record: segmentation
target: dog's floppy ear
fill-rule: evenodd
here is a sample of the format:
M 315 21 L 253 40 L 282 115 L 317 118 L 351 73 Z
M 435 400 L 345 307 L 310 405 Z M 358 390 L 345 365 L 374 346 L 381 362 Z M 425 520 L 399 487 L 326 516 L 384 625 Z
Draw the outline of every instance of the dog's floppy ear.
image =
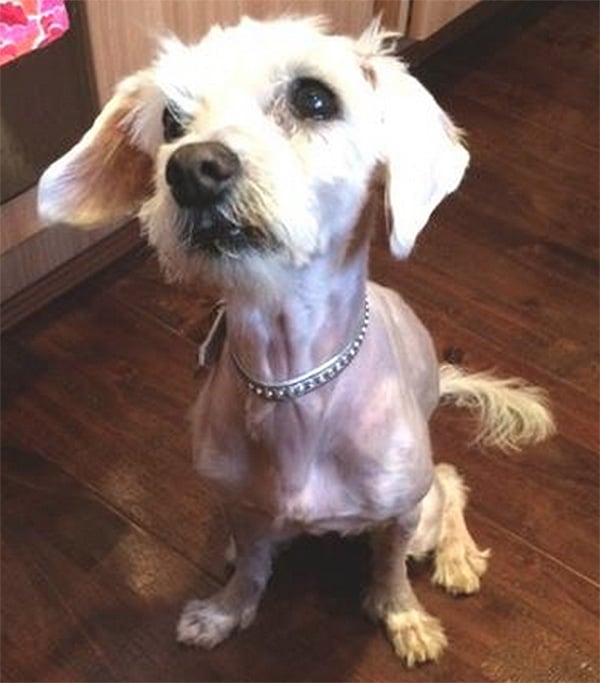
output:
M 144 146 L 136 127 L 136 119 L 140 114 L 141 108 L 153 86 L 148 72 L 140 72 L 122 81 L 89 130 L 73 148 L 49 167 L 42 176 L 38 188 L 38 213 L 46 224 L 62 222 L 86 228 L 123 218 L 136 212 L 152 191 L 153 160 Z
M 366 57 L 363 68 L 374 89 L 381 125 L 380 158 L 387 168 L 387 199 L 392 219 L 390 249 L 397 258 L 406 257 L 410 252 L 419 233 L 425 226 L 432 212 L 445 196 L 457 188 L 469 163 L 469 154 L 461 142 L 461 134 L 425 88 L 409 74 L 404 64 L 391 54 L 379 53 Z M 368 39 L 377 40 L 371 29 Z

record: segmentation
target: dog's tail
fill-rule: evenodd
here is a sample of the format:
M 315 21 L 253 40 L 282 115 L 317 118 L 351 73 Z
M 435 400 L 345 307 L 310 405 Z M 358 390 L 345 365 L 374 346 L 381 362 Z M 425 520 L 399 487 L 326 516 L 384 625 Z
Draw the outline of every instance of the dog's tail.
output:
M 517 378 L 500 379 L 487 372 L 468 373 L 455 365 L 444 364 L 440 365 L 440 397 L 459 407 L 467 408 L 477 415 L 479 424 L 475 439 L 475 443 L 485 446 L 494 446 L 506 451 L 511 450 L 518 450 L 524 445 L 540 442 L 555 433 L 555 426 L 546 393 L 540 388 L 527 384 L 524 380 Z

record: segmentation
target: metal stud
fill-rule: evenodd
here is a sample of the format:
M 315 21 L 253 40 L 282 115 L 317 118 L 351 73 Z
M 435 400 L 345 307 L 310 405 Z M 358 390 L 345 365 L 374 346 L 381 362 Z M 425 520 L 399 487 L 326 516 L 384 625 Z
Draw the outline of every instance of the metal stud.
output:
M 257 382 L 248 375 L 233 354 L 233 360 L 238 370 L 247 383 L 248 388 L 257 395 L 269 400 L 282 400 L 288 398 L 293 398 L 301 396 L 337 377 L 352 361 L 364 341 L 370 318 L 370 304 L 365 296 L 364 309 L 362 323 L 354 340 L 350 342 L 342 352 L 331 359 L 327 365 L 319 372 L 314 373 L 303 380 L 291 380 L 282 385 L 270 385 Z

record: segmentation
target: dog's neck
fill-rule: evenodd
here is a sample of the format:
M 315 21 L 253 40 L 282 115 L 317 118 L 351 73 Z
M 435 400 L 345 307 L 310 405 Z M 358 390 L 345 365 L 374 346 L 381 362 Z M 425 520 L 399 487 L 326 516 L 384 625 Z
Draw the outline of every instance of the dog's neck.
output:
M 311 371 L 342 350 L 354 336 L 363 316 L 366 282 L 367 254 L 365 249 L 341 266 L 332 264 L 330 259 L 323 257 L 312 262 L 309 268 L 290 270 L 287 281 L 280 294 L 274 297 L 241 296 L 232 291 L 227 297 L 227 332 L 230 349 L 251 376 L 265 383 L 282 382 Z

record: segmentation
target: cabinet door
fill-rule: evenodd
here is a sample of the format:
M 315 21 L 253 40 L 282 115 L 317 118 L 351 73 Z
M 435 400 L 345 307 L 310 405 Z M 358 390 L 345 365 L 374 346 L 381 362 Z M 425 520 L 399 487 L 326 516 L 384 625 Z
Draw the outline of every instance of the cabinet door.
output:
M 412 0 L 409 24 L 408 37 L 420 40 L 426 39 L 449 22 L 479 2 L 481 0 Z
M 396 32 L 401 36 L 406 36 L 408 28 L 408 21 L 412 4 L 412 0 L 374 0 L 373 16 L 381 16 L 381 23 L 385 28 Z

